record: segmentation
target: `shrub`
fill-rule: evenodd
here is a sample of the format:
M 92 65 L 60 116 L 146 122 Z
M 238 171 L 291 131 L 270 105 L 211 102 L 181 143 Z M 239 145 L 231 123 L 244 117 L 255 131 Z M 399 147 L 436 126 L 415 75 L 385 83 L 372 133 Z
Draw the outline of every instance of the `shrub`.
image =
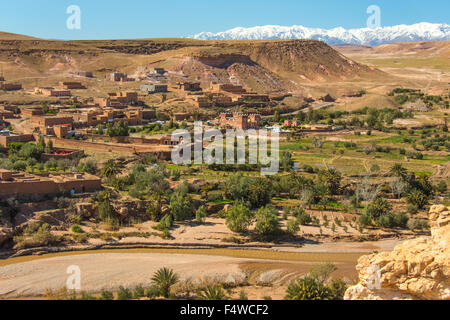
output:
M 309 275 L 313 278 L 321 282 L 325 282 L 337 268 L 333 263 L 329 262 L 322 262 L 324 263 L 319 263 L 315 264 L 311 267 L 309 271 Z
M 71 229 L 73 231 L 71 232 L 78 233 L 83 233 L 83 230 L 80 225 L 76 224 L 74 225 L 73 225 Z
M 371 217 L 374 219 L 376 219 L 381 216 L 386 214 L 389 213 L 392 208 L 388 201 L 382 198 L 378 197 L 369 204 L 366 209 L 366 213 Z
M 407 226 L 411 230 L 420 230 L 429 229 L 429 226 L 426 221 L 421 220 L 417 219 L 410 219 Z
M 139 299 L 145 296 L 145 289 L 140 285 L 138 285 L 134 290 L 133 294 L 133 298 L 135 299 Z
M 267 236 L 275 234 L 279 232 L 280 228 L 279 220 L 277 211 L 274 207 L 270 205 L 259 209 L 256 214 L 256 224 L 255 228 L 260 236 Z
M 443 193 L 447 192 L 447 185 L 445 181 L 440 181 L 437 186 L 437 190 L 441 193 Z
M 160 295 L 160 292 L 158 287 L 159 286 L 153 285 L 146 289 L 146 297 L 151 299 L 156 298 Z
M 311 223 L 312 221 L 312 219 L 310 215 L 305 212 L 306 211 L 299 207 L 297 208 L 295 208 L 292 212 L 293 216 L 295 216 L 300 225 L 307 225 Z
M 162 231 L 167 230 L 171 228 L 173 224 L 173 220 L 171 215 L 167 214 L 160 220 L 159 224 L 156 227 L 157 230 Z
M 408 215 L 404 213 L 399 213 L 394 216 L 394 220 L 395 226 L 399 227 L 403 227 L 403 228 L 407 227 L 407 226 L 409 219 Z
M 291 283 L 288 287 L 287 291 L 286 300 L 329 300 L 333 298 L 333 293 L 331 289 L 326 286 L 318 280 L 307 275 L 304 279 L 299 279 L 295 282 Z
M 196 220 L 199 222 L 204 222 L 207 216 L 208 215 L 207 210 L 205 206 L 200 206 L 196 212 Z
M 121 286 L 119 287 L 118 296 L 118 300 L 131 300 L 133 297 L 131 290 L 128 289 Z
M 236 204 L 227 212 L 226 217 L 226 225 L 231 231 L 241 233 L 245 233 L 252 222 L 254 215 L 245 205 L 241 204 Z
M 428 202 L 428 198 L 426 194 L 420 190 L 416 189 L 414 189 L 410 191 L 407 197 L 407 201 L 409 204 L 417 206 L 418 209 L 422 209 Z
M 171 196 L 169 205 L 172 216 L 173 216 L 174 220 L 179 221 L 185 220 L 191 217 L 192 215 L 193 207 L 192 198 L 188 195 L 183 194 L 178 192 L 176 192 Z
M 361 226 L 366 227 L 371 225 L 372 221 L 372 219 L 370 215 L 366 213 L 363 213 L 359 218 L 359 220 L 358 221 Z
M 200 300 L 227 300 L 227 297 L 222 287 L 218 285 L 209 285 L 197 292 L 197 298 Z
M 287 232 L 292 235 L 294 235 L 298 233 L 300 229 L 299 225 L 300 225 L 298 221 L 296 220 L 289 220 L 287 223 Z
M 417 214 L 419 211 L 419 207 L 418 209 L 417 205 L 413 204 L 408 204 L 406 209 L 408 213 L 413 214 Z
M 346 290 L 347 290 L 347 286 L 346 282 L 342 279 L 340 278 L 336 278 L 338 279 L 332 279 L 328 285 L 332 293 L 333 299 L 336 300 L 343 300 L 344 295 Z
M 207 201 L 210 202 L 222 201 L 223 199 L 222 193 L 219 191 L 209 191 L 207 195 Z
M 100 298 L 100 300 L 114 300 L 114 296 L 112 292 L 104 290 L 102 290 Z
M 240 293 L 239 300 L 243 301 L 248 300 L 248 297 L 244 291 L 242 290 Z

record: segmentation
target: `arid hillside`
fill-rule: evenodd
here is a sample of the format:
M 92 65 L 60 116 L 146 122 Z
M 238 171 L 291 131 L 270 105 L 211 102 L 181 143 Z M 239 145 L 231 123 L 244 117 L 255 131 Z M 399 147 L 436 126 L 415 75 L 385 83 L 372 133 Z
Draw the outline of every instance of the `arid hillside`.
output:
M 323 42 L 308 40 L 227 41 L 204 41 L 185 39 L 150 39 L 87 41 L 54 41 L 34 39 L 24 41 L 21 37 L 5 36 L 3 41 L 0 33 L 0 64 L 8 80 L 16 80 L 49 76 L 63 76 L 73 71 L 82 70 L 92 71 L 100 78 L 115 70 L 135 74 L 144 68 L 161 66 L 174 73 L 186 78 L 203 82 L 217 81 L 228 82 L 232 78 L 249 88 L 258 92 L 296 92 L 305 84 L 330 80 L 344 81 L 353 79 L 372 78 L 383 75 L 382 72 L 350 60 Z
M 0 40 L 34 40 L 39 39 L 34 37 L 29 36 L 12 33 L 4 32 L 0 32 Z

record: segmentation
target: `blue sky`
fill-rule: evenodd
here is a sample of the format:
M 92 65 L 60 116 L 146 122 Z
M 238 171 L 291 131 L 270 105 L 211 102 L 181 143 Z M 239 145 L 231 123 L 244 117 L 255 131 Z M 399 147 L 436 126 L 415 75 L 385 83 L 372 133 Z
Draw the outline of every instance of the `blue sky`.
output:
M 105 39 L 171 37 L 181 37 L 195 34 L 204 31 L 219 32 L 239 26 L 248 27 L 260 25 L 303 25 L 307 27 L 331 28 L 341 26 L 345 28 L 356 28 L 365 27 L 368 16 L 365 11 L 369 5 L 378 5 L 381 9 L 381 22 L 383 27 L 400 24 L 411 24 L 420 22 L 449 23 L 450 1 L 446 0 L 331 0 L 220 0 L 131 0 L 125 1 L 111 0 L 16 0 L 0 3 L 0 31 L 12 32 L 50 39 Z M 81 30 L 70 30 L 65 26 L 69 15 L 65 12 L 69 5 L 78 5 L 81 9 Z

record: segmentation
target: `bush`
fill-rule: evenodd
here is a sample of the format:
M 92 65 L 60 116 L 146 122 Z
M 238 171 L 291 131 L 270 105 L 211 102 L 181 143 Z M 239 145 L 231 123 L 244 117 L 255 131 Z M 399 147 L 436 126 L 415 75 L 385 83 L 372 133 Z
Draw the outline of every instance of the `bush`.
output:
M 160 295 L 160 292 L 158 287 L 159 286 L 153 285 L 146 289 L 146 297 L 151 299 L 156 298 Z
M 92 160 L 85 160 L 87 161 L 80 162 L 77 167 L 77 171 L 79 172 L 83 172 L 91 174 L 97 174 L 98 172 L 98 168 L 96 162 Z
M 289 285 L 287 291 L 286 300 L 329 300 L 334 298 L 333 291 L 318 280 L 307 275 L 304 279 L 299 279 L 295 282 Z
M 241 233 L 245 233 L 248 229 L 252 222 L 254 215 L 249 208 L 242 204 L 236 204 L 227 212 L 226 217 L 226 224 L 229 229 L 234 232 Z
M 131 290 L 125 288 L 121 286 L 119 287 L 118 296 L 118 300 L 131 300 L 133 297 Z
M 219 191 L 209 191 L 207 195 L 207 201 L 210 202 L 222 201 L 223 199 L 222 193 Z
M 104 290 L 102 290 L 100 298 L 100 300 L 114 300 L 114 296 L 112 292 Z
M 410 219 L 407 226 L 411 230 L 420 230 L 429 229 L 429 226 L 427 222 L 422 220 L 416 219 Z
M 171 228 L 173 224 L 173 220 L 171 215 L 167 214 L 161 219 L 159 223 L 156 227 L 157 230 L 161 231 L 168 230 Z
M 207 210 L 205 206 L 200 206 L 196 212 L 196 221 L 199 222 L 204 222 L 205 220 L 208 215 Z
M 169 205 L 172 216 L 173 216 L 174 220 L 179 221 L 185 220 L 191 217 L 192 215 L 193 207 L 192 198 L 188 195 L 183 194 L 178 192 L 176 192 L 171 196 Z
M 407 200 L 408 204 L 414 205 L 417 206 L 418 209 L 422 209 L 428 202 L 428 198 L 426 194 L 420 190 L 416 189 L 414 189 L 410 191 L 407 197 Z
M 408 204 L 406 209 L 408 213 L 413 214 L 417 214 L 419 211 L 419 207 L 418 209 L 417 205 L 413 204 Z
M 71 227 L 72 232 L 77 233 L 82 233 L 84 232 L 80 225 L 76 224 L 72 226 L 72 229 Z
M 32 223 L 25 228 L 22 236 L 15 236 L 14 240 L 16 243 L 17 248 L 22 249 L 27 248 L 40 247 L 54 245 L 60 242 L 60 237 L 52 234 L 50 230 L 50 226 L 47 224 Z
M 447 192 L 447 185 L 445 181 L 440 181 L 437 186 L 437 190 L 441 193 L 443 193 Z
M 200 300 L 227 300 L 227 297 L 222 287 L 218 285 L 209 285 L 197 292 L 197 298 Z
M 279 232 L 280 228 L 279 220 L 277 211 L 274 207 L 270 205 L 259 209 L 256 214 L 256 224 L 255 228 L 260 236 L 267 236 L 275 234 Z
M 333 299 L 336 300 L 343 300 L 345 292 L 346 291 L 348 286 L 344 280 L 340 278 L 336 278 L 338 279 L 332 279 L 328 285 L 332 293 Z
M 378 197 L 369 204 L 366 209 L 366 213 L 371 217 L 374 219 L 376 219 L 388 213 L 389 213 L 392 208 L 388 201 L 382 198 Z
M 358 221 L 361 226 L 366 227 L 370 226 L 372 223 L 372 219 L 370 215 L 366 213 L 363 213 L 359 218 L 359 220 Z
M 287 223 L 287 232 L 293 236 L 299 232 L 300 231 L 299 222 L 296 220 L 289 220 Z
M 408 215 L 404 213 L 399 213 L 394 216 L 394 220 L 395 226 L 404 228 L 407 227 L 407 226 L 409 219 Z
M 145 295 L 145 289 L 140 285 L 138 285 L 134 290 L 133 294 L 133 298 L 135 299 L 139 299 L 144 297 Z
M 311 223 L 312 223 L 312 219 L 310 215 L 305 212 L 302 208 L 298 207 L 299 208 L 295 208 L 292 212 L 293 216 L 295 216 L 297 220 L 300 225 L 307 225 Z

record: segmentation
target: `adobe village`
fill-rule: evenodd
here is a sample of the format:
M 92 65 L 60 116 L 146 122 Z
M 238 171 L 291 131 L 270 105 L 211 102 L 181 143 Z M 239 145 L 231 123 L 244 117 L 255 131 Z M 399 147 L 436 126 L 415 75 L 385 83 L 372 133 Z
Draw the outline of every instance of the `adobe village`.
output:
M 163 297 L 177 299 L 314 299 L 301 289 L 303 284 L 320 287 L 322 299 L 450 299 L 449 234 L 450 138 L 447 127 L 450 99 L 450 45 L 449 41 L 393 44 L 376 47 L 330 46 L 315 40 L 208 41 L 177 39 L 78 41 L 50 41 L 0 32 L 0 299 L 47 299 L 154 299 Z M 171 138 L 177 128 L 194 132 L 194 121 L 202 121 L 204 130 L 263 129 L 279 135 L 279 172 L 271 176 L 260 175 L 263 164 L 176 164 L 171 161 L 172 150 L 187 142 Z M 83 271 L 82 291 L 70 291 L 66 286 L 66 267 L 77 264 Z M 163 277 L 170 280 L 168 287 L 156 286 Z M 377 289 L 371 284 L 374 274 L 380 274 Z M 249 156 L 249 140 L 242 151 Z

